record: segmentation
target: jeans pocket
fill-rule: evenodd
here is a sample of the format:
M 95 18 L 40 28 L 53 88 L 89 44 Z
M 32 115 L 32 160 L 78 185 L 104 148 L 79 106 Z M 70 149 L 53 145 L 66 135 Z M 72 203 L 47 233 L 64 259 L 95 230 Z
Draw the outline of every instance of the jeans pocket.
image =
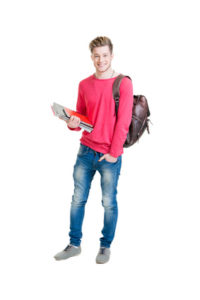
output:
M 116 162 L 110 162 L 105 159 L 105 161 L 109 164 L 116 164 L 118 161 L 118 156 Z
M 78 151 L 78 156 L 82 156 L 88 153 L 89 148 L 86 146 L 82 144 L 81 143 Z

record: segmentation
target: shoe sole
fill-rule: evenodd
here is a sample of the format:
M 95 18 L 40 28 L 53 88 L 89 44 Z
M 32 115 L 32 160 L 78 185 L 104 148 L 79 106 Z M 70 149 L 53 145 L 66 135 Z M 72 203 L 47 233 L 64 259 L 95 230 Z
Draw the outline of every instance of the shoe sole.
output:
M 109 260 L 105 262 L 100 262 L 96 260 L 96 264 L 104 264 L 108 262 L 109 262 Z
M 79 253 L 74 255 L 66 258 L 58 258 L 54 257 L 55 260 L 58 261 L 65 260 L 71 258 L 72 258 L 81 254 L 81 252 Z

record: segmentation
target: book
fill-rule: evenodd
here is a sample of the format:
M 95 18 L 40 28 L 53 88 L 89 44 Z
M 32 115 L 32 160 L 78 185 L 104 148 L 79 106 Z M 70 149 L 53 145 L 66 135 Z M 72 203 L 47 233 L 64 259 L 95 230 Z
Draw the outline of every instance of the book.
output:
M 80 127 L 85 130 L 89 132 L 90 132 L 93 130 L 93 126 L 89 119 L 88 120 L 87 116 L 81 114 L 75 111 L 65 107 L 59 104 L 54 102 L 52 106 L 51 107 L 54 114 L 56 116 L 65 121 L 69 120 L 72 115 L 80 118 L 80 122 L 79 127 Z

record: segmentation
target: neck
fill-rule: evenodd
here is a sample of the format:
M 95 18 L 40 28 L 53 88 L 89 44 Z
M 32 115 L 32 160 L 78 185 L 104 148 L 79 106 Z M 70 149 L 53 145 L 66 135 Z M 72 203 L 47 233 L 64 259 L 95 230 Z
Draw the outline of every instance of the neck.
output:
M 114 73 L 115 73 L 113 69 L 110 67 L 109 69 L 103 72 L 98 72 L 98 70 L 96 70 L 95 74 L 94 74 L 96 78 L 101 79 L 107 79 L 113 77 Z

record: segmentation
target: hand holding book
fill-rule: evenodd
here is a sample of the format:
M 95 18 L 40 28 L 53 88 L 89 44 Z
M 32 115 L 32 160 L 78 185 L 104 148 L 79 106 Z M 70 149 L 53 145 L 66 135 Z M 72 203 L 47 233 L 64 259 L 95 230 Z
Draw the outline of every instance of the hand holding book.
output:
M 66 121 L 68 126 L 71 128 L 75 128 L 79 127 L 80 123 L 80 118 L 73 115 L 72 115 L 68 121 Z

